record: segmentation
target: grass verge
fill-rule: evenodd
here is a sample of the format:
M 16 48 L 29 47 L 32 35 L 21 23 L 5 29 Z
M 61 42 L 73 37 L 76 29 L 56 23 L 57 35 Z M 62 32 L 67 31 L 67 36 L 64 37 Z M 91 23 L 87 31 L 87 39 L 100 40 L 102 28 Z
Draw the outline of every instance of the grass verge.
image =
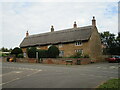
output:
M 99 88 L 120 88 L 120 78 L 118 79 L 111 79 L 107 81 L 98 87 Z

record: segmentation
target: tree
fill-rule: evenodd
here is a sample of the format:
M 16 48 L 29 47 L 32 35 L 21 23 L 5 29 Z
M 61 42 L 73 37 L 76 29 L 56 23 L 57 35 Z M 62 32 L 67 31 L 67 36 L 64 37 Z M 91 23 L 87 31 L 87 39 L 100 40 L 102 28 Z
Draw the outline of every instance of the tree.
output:
M 17 58 L 18 54 L 22 54 L 23 53 L 21 48 L 17 47 L 15 47 L 11 52 L 11 54 L 14 54 Z
M 55 57 L 59 56 L 59 50 L 56 46 L 52 45 L 53 46 L 49 47 L 48 52 L 48 56 L 51 58 L 57 58 Z
M 1 50 L 3 52 L 8 52 L 10 51 L 6 48 L 2 47 Z
M 114 55 L 119 54 L 118 48 L 119 50 L 120 46 L 119 35 L 116 39 L 115 34 L 111 34 L 109 31 L 105 31 L 107 32 L 100 33 L 102 43 L 107 47 L 104 49 L 103 50 L 104 54 Z
M 116 54 L 119 55 L 120 55 L 120 33 L 118 33 L 118 36 L 116 38 L 116 48 L 115 51 L 116 49 Z
M 36 58 L 36 51 L 37 51 L 36 47 L 31 47 L 27 48 L 27 53 L 29 58 Z

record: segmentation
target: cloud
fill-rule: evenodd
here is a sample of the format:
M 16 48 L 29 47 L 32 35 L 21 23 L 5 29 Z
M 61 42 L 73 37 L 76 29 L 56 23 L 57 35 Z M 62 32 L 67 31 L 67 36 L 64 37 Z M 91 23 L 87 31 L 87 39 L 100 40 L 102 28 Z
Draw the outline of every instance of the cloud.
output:
M 9 2 L 6 3 L 6 2 L 2 4 L 3 14 L 2 12 L 3 17 L 2 22 L 3 30 L 2 28 L 3 34 L 3 45 L 10 48 L 12 47 L 19 46 L 19 45 L 25 36 L 26 31 L 28 30 L 30 33 L 31 34 L 35 34 L 49 32 L 50 30 L 51 25 L 54 25 L 55 29 L 56 30 L 60 30 L 70 28 L 73 26 L 73 22 L 76 21 L 79 27 L 83 26 L 90 25 L 93 23 L 91 22 L 92 16 L 95 16 L 97 21 L 97 24 L 99 32 L 102 32 L 107 30 L 113 33 L 117 33 L 117 19 L 118 21 L 117 14 L 117 3 L 115 2 L 86 2 L 42 2 Z M 115 9 L 116 11 L 113 10 Z

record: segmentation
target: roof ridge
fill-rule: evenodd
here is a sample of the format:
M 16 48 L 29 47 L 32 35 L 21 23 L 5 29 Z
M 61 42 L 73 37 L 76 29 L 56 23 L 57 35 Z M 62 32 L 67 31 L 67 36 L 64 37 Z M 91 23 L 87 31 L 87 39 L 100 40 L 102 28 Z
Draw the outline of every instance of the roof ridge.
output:
M 79 29 L 82 29 L 80 30 L 85 29 L 88 27 L 92 27 L 92 25 L 90 25 L 88 26 L 79 27 L 75 28 L 71 28 L 60 30 L 52 32 L 41 33 L 39 34 L 30 35 L 26 38 L 30 38 L 31 36 L 31 38 L 36 37 L 40 37 L 40 35 L 43 36 L 50 34 L 56 33 L 57 34 L 62 32 L 62 33 L 66 32 L 65 33 L 69 31 L 72 31 L 73 32 Z

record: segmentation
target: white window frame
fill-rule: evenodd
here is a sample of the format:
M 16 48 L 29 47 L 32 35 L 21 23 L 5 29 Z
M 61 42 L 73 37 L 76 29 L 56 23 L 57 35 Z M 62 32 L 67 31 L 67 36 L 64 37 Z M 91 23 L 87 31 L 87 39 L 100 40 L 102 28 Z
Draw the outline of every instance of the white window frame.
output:
M 83 49 L 75 49 L 75 53 L 80 52 L 82 52 L 81 54 L 83 54 L 83 53 Z
M 64 50 L 60 50 L 59 56 L 64 56 Z M 62 52 L 62 53 L 61 54 L 61 52 Z
M 82 41 L 76 41 L 75 44 L 75 46 L 81 46 L 82 45 Z
M 27 57 L 27 55 L 25 51 L 23 54 L 24 57 Z

